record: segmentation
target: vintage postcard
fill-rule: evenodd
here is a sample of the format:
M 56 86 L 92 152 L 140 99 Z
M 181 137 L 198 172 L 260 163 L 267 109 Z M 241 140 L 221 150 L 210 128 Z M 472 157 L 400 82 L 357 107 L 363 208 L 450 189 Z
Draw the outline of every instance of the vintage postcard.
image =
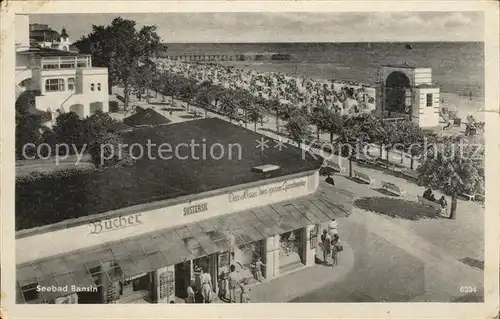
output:
M 1 210 L 2 214 L 1 281 L 1 318 L 158 317 L 376 317 L 493 318 L 499 314 L 499 113 L 499 70 L 498 3 L 474 1 L 394 2 L 293 2 L 45 1 L 8 1 L 2 4 Z

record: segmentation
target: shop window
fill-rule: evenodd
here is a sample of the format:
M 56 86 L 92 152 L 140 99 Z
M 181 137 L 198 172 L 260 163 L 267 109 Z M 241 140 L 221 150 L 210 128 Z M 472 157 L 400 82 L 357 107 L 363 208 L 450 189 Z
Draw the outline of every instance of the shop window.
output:
M 86 265 L 88 273 L 89 273 L 97 287 L 97 291 L 93 292 L 78 292 L 78 302 L 81 303 L 90 304 L 111 303 L 119 299 L 119 279 L 122 275 L 121 269 L 119 267 L 114 261 L 109 261 L 101 264 L 90 267 Z
M 101 83 L 97 83 L 97 90 L 100 91 L 101 91 Z
M 94 83 L 91 83 L 90 86 L 91 91 L 94 91 L 95 90 L 95 86 Z
M 26 302 L 28 302 L 36 300 L 39 298 L 39 293 L 37 290 L 38 283 L 35 282 L 21 287 L 21 291 Z
M 64 79 L 47 79 L 45 83 L 45 91 L 47 92 L 51 92 L 64 91 L 65 87 L 64 83 Z
M 432 107 L 433 105 L 433 95 L 434 94 L 430 93 L 426 95 L 426 106 L 428 107 Z
M 71 91 L 75 89 L 75 79 L 73 78 L 68 78 L 68 90 L 72 90 Z

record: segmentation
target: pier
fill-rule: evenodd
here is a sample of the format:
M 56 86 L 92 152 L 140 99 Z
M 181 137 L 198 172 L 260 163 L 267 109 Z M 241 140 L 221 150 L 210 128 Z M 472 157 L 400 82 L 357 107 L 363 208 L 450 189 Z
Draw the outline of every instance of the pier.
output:
M 245 54 L 193 54 L 171 55 L 167 54 L 162 57 L 172 60 L 176 60 L 184 62 L 209 62 L 232 61 L 254 61 L 277 60 L 290 61 L 294 58 L 290 54 L 270 53 L 247 53 Z

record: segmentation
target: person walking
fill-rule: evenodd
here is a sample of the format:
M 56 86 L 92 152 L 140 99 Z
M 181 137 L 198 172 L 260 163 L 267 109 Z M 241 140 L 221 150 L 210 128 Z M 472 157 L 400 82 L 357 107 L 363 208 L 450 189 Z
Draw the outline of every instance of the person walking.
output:
M 330 254 L 331 242 L 332 239 L 328 233 L 329 232 L 325 229 L 324 228 L 323 233 L 321 236 L 321 243 L 323 254 L 323 262 L 326 266 L 328 264 L 327 262 L 327 258 Z
M 220 275 L 219 286 L 219 298 L 223 300 L 227 300 L 227 292 L 228 282 L 227 284 L 228 278 L 228 273 L 224 272 Z
M 211 303 L 212 299 L 212 292 L 213 292 L 211 275 L 208 273 L 206 268 L 203 268 L 201 274 L 202 289 L 203 303 Z
M 234 264 L 233 263 L 230 267 L 229 280 L 229 297 L 230 303 L 236 303 L 236 288 L 238 287 L 240 280 L 239 275 Z
M 334 217 L 330 223 L 329 222 L 329 227 L 328 225 L 329 230 L 334 229 L 338 229 L 338 223 Z
M 262 277 L 263 279 L 262 273 L 262 269 L 263 265 L 265 268 L 265 264 L 261 261 L 261 257 L 259 256 L 257 256 L 253 266 L 256 279 L 257 280 L 260 282 L 262 282 Z
M 336 234 L 332 240 L 331 245 L 332 267 L 333 267 L 336 265 L 338 265 L 338 256 L 339 250 L 338 252 L 339 236 L 337 235 Z
M 249 303 L 250 299 L 248 293 L 250 290 L 246 282 L 242 282 L 240 286 L 241 287 L 240 302 L 243 303 Z

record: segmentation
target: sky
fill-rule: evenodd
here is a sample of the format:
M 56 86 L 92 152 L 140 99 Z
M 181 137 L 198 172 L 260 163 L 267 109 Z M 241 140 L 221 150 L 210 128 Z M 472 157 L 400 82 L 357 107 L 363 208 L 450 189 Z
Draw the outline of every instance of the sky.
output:
M 152 13 L 130 14 L 48 14 L 30 15 L 30 23 L 43 23 L 58 31 L 65 27 L 73 42 L 92 31 L 92 25 L 107 25 L 116 17 L 135 20 L 139 26 L 146 25 L 157 25 L 160 37 L 167 43 L 213 43 L 222 42 L 231 43 L 254 42 L 374 42 L 397 41 L 405 42 L 436 41 L 484 41 L 484 17 L 482 12 L 468 12 L 316 12 L 248 13 L 244 12 L 232 13 Z

